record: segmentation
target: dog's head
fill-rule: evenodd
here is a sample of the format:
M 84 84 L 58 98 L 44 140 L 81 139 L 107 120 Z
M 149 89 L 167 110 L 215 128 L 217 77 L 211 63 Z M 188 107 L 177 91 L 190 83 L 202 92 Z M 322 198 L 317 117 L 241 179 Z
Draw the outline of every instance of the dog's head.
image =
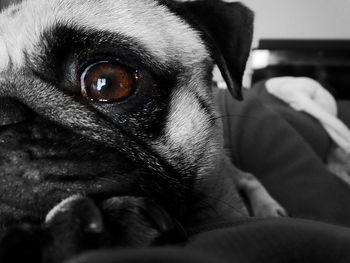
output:
M 229 87 L 236 96 L 240 96 L 239 88 L 250 47 L 252 31 L 252 13 L 240 4 L 208 0 L 184 2 L 153 0 L 28 0 L 5 9 L 0 15 L 0 224 L 31 218 L 41 218 L 55 203 L 72 194 L 83 193 L 94 196 L 130 195 L 151 197 L 170 210 L 177 211 L 194 190 L 196 181 L 213 173 L 222 153 L 220 126 L 213 104 L 211 72 L 214 64 L 218 64 Z

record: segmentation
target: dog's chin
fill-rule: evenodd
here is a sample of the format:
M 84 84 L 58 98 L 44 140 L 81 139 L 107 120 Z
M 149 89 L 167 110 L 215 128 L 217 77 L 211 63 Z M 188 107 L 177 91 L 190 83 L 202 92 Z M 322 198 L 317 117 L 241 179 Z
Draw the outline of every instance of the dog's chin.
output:
M 5 226 L 25 221 L 35 222 L 43 219 L 48 211 L 62 200 L 72 195 L 79 193 L 98 198 L 127 195 L 136 196 L 146 196 L 153 191 L 157 182 L 152 181 L 150 172 L 140 169 L 123 155 L 119 154 L 116 150 L 92 141 L 44 120 L 38 117 L 27 122 L 1 127 L 0 136 L 0 225 Z

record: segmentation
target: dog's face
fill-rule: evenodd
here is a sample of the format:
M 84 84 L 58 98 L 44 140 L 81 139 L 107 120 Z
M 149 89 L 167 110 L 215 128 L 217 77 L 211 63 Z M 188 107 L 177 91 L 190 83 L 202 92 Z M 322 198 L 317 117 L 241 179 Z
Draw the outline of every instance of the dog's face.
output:
M 214 62 L 218 63 L 230 85 L 241 77 L 249 48 L 251 33 L 247 27 L 246 47 L 242 48 L 241 36 L 234 35 L 237 51 L 229 53 L 237 59 L 232 63 L 213 51 L 224 51 L 229 48 L 213 42 L 217 35 L 204 32 L 208 27 L 194 11 L 197 5 L 206 6 L 207 12 L 215 1 L 176 3 L 169 1 L 143 0 L 103 0 L 99 1 L 61 0 L 27 0 L 0 13 L 0 159 L 0 224 L 6 224 L 17 220 L 42 218 L 51 207 L 64 198 L 76 193 L 83 193 L 94 196 L 130 195 L 150 197 L 176 213 L 194 192 L 196 181 L 212 175 L 222 154 L 221 135 L 217 116 L 214 109 L 211 82 L 211 73 Z M 241 11 L 243 6 L 231 6 Z M 244 25 L 248 23 L 237 17 Z M 243 28 L 237 24 L 234 28 Z

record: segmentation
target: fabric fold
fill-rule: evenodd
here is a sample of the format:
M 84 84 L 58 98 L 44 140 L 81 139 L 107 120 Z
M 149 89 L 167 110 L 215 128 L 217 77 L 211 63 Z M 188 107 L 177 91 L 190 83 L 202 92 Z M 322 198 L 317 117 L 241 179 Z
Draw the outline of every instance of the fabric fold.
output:
M 312 116 L 318 120 L 332 139 L 341 149 L 347 153 L 350 153 L 350 130 L 337 116 L 337 105 L 333 96 L 318 82 L 310 78 L 304 77 L 279 77 L 270 79 L 266 83 L 266 88 L 269 93 L 280 99 L 298 111 L 302 111 Z

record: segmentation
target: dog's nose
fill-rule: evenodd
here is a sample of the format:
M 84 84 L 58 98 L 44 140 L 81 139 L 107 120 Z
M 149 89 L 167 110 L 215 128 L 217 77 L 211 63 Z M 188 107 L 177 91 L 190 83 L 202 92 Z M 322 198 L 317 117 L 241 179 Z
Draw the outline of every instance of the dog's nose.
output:
M 31 110 L 27 107 L 21 103 L 14 99 L 8 98 L 0 98 L 0 126 L 5 126 L 19 123 L 27 120 L 33 116 L 33 114 Z

